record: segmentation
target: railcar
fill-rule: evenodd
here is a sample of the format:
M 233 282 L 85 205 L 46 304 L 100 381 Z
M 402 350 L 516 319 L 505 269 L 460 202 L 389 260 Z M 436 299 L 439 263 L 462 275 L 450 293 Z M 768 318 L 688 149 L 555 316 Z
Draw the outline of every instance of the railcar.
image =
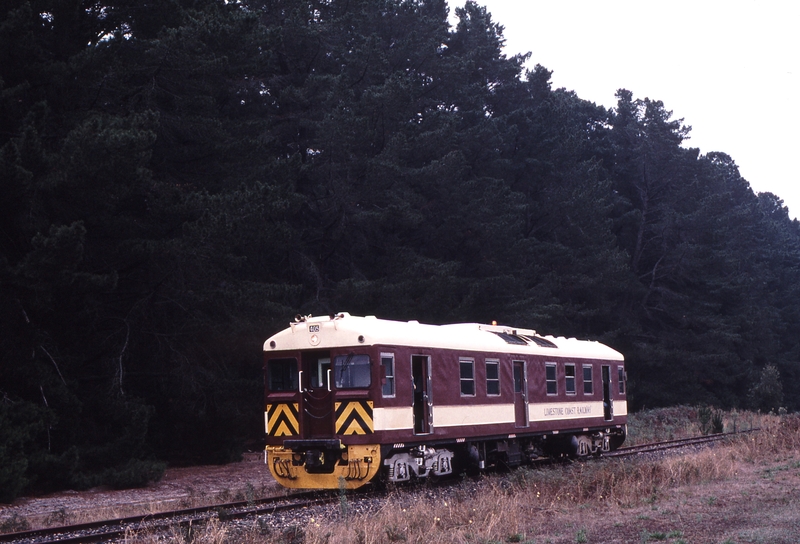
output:
M 475 323 L 434 325 L 338 314 L 323 317 L 297 316 L 288 328 L 265 340 L 264 351 L 266 448 L 265 457 L 275 479 L 286 488 L 354 489 L 380 476 L 391 482 L 451 474 L 459 467 L 479 470 L 497 466 L 515 466 L 545 456 L 588 456 L 618 448 L 625 440 L 627 417 L 625 364 L 622 354 L 598 342 L 539 335 L 534 330 Z

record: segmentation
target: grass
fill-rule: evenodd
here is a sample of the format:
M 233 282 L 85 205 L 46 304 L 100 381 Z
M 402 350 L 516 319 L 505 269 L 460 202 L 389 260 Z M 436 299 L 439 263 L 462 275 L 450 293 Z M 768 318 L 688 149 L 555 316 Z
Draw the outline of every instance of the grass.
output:
M 407 542 L 546 542 L 600 542 L 612 525 L 611 518 L 630 512 L 633 521 L 643 525 L 653 525 L 666 516 L 658 506 L 666 503 L 678 488 L 703 489 L 708 485 L 732 481 L 749 465 L 762 473 L 793 472 L 800 476 L 800 470 L 794 469 L 797 459 L 787 462 L 784 456 L 797 454 L 800 447 L 800 417 L 751 414 L 735 414 L 739 421 L 745 420 L 748 426 L 764 428 L 762 432 L 730 439 L 728 443 L 689 454 L 645 461 L 611 459 L 538 470 L 523 468 L 504 474 L 486 475 L 478 483 L 465 479 L 446 502 L 421 493 L 409 501 L 408 490 L 389 498 L 378 512 L 351 516 L 345 524 L 332 517 L 327 523 L 306 527 L 305 540 L 307 544 L 342 542 L 381 543 L 389 540 Z M 633 430 L 647 442 L 698 434 L 692 408 L 643 413 L 632 419 Z M 685 538 L 682 526 L 660 529 L 646 529 L 632 535 L 634 541 L 682 542 Z M 724 506 L 722 498 L 715 491 L 694 499 L 699 506 L 717 515 Z M 578 527 L 566 525 L 553 535 L 552 519 L 575 520 L 579 515 L 582 522 Z M 776 468 L 764 469 L 756 465 L 776 459 L 784 459 Z M 732 414 L 723 414 L 726 425 L 733 423 Z M 653 432 L 654 427 L 665 431 L 666 437 Z M 623 535 L 629 528 L 624 525 L 618 528 Z M 606 527 L 603 531 L 595 529 L 599 524 Z
M 366 512 L 357 509 L 346 494 L 324 515 L 285 529 L 270 528 L 265 518 L 230 525 L 219 520 L 192 529 L 190 536 L 180 532 L 170 535 L 129 534 L 126 542 L 227 542 L 296 544 L 461 543 L 480 544 L 518 542 L 528 544 L 626 542 L 666 542 L 672 544 L 692 542 L 791 542 L 800 531 L 800 428 L 800 416 L 741 413 L 719 413 L 725 429 L 759 427 L 763 431 L 735 437 L 693 453 L 667 456 L 657 460 L 609 459 L 538 469 L 524 467 L 504 474 L 485 474 L 476 480 L 464 477 L 454 486 L 443 490 L 424 486 L 394 492 L 375 509 Z M 694 408 L 682 407 L 636 413 L 630 417 L 630 436 L 634 444 L 699 435 L 698 413 Z
M 240 526 L 236 535 L 218 524 L 210 525 L 207 536 L 195 535 L 195 542 L 233 541 L 259 543 L 301 542 L 305 544 L 456 543 L 494 544 L 520 542 L 528 544 L 622 542 L 661 542 L 683 544 L 690 542 L 792 542 L 800 527 L 800 492 L 796 491 L 800 477 L 800 416 L 718 413 L 727 429 L 735 424 L 763 428 L 761 432 L 741 436 L 694 453 L 668 456 L 657 460 L 608 459 L 543 469 L 522 468 L 505 474 L 489 474 L 474 480 L 467 478 L 445 492 L 426 487 L 395 492 L 377 510 L 362 512 L 332 508 L 328 516 L 287 532 L 266 531 L 254 521 L 250 528 Z M 699 425 L 695 409 L 683 407 L 660 411 L 650 411 L 631 417 L 631 433 L 636 441 L 647 442 L 698 435 Z M 749 516 L 762 524 L 755 527 L 750 519 L 735 527 L 738 519 Z M 768 497 L 763 507 L 750 496 Z M 784 503 L 777 502 L 766 493 L 772 493 Z M 753 506 L 765 509 L 751 514 Z

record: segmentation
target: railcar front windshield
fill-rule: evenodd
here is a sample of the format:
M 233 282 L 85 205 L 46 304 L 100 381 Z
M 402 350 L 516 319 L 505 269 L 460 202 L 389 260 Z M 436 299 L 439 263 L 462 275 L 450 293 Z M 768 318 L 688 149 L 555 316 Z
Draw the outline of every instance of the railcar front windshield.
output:
M 369 355 L 363 354 L 355 354 L 351 353 L 346 355 L 339 355 L 334 358 L 334 374 L 337 389 L 367 388 L 371 386 L 371 368 Z
M 267 364 L 267 383 L 270 391 L 295 391 L 299 389 L 298 378 L 298 364 L 295 358 L 270 359 Z

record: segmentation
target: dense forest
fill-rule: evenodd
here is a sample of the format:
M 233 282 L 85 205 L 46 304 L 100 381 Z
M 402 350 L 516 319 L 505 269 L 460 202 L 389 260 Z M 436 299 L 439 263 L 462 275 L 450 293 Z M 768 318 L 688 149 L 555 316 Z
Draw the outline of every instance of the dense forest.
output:
M 226 462 L 263 437 L 261 354 L 262 341 L 299 313 L 319 315 L 338 311 L 434 323 L 495 320 L 552 334 L 601 340 L 626 355 L 634 408 L 687 403 L 766 410 L 800 409 L 800 227 L 775 194 L 754 194 L 731 157 L 719 151 L 703 155 L 688 144 L 690 129 L 661 102 L 620 89 L 616 108 L 606 109 L 552 85 L 547 67 L 524 70 L 529 56 L 504 54 L 503 25 L 472 0 L 460 8 L 439 0 L 5 0 L 0 5 L 0 490 L 0 502 L 26 492 L 72 487 L 137 485 L 159 476 L 167 463 Z

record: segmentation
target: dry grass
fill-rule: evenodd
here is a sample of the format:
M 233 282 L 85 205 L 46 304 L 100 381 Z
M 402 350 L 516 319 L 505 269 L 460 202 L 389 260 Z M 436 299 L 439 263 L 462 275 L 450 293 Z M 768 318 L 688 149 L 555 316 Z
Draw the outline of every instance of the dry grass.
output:
M 728 478 L 735 473 L 734 452 L 728 448 L 720 452 L 708 450 L 682 457 L 672 457 L 656 461 L 611 460 L 602 462 L 576 463 L 569 466 L 540 470 L 520 469 L 506 475 L 489 475 L 476 484 L 470 481 L 462 482 L 449 499 L 426 499 L 423 493 L 417 493 L 411 501 L 406 493 L 401 493 L 386 501 L 380 511 L 346 520 L 317 521 L 306 528 L 306 543 L 343 543 L 356 542 L 366 544 L 393 542 L 511 542 L 532 539 L 540 532 L 537 526 L 574 510 L 612 511 L 657 502 L 665 489 Z M 574 527 L 574 538 L 581 541 L 581 528 Z
M 299 526 L 277 529 L 269 527 L 268 518 L 232 523 L 215 520 L 187 531 L 175 528 L 166 534 L 130 533 L 126 543 L 182 542 L 211 543 L 231 542 L 296 544 L 379 543 L 466 543 L 491 544 L 504 542 L 547 543 L 650 542 L 689 543 L 797 542 L 800 522 L 800 416 L 734 413 L 720 413 L 726 430 L 760 427 L 760 432 L 740 436 L 690 454 L 672 455 L 656 460 L 607 459 L 544 469 L 523 468 L 504 474 L 488 474 L 475 481 L 465 477 L 453 487 L 440 489 L 422 487 L 397 491 L 370 512 L 358 513 L 355 508 L 346 509 L 349 497 L 322 516 L 310 517 Z M 633 414 L 630 429 L 632 442 L 649 442 L 700 434 L 697 409 L 683 407 Z M 251 485 L 188 495 L 176 507 L 251 495 L 255 489 Z M 79 521 L 68 511 L 50 513 L 50 524 Z M 110 505 L 103 515 L 129 515 L 128 508 Z M 159 510 L 164 505 L 153 505 L 151 511 Z
M 763 429 L 690 454 L 672 455 L 656 460 L 605 460 L 537 470 L 524 468 L 505 474 L 486 475 L 478 481 L 464 479 L 454 488 L 443 491 L 425 488 L 399 491 L 382 502 L 378 511 L 342 516 L 342 508 L 334 508 L 325 519 L 310 519 L 305 526 L 285 531 L 268 531 L 254 522 L 248 527 L 239 527 L 233 532 L 216 522 L 195 534 L 193 542 L 227 542 L 330 544 L 427 543 L 574 542 L 638 542 L 661 541 L 677 544 L 688 542 L 792 542 L 800 527 L 800 515 L 795 515 L 800 498 L 796 483 L 800 481 L 800 416 L 746 415 L 752 425 Z M 778 494 L 762 512 L 751 513 L 752 495 Z M 691 418 L 682 426 L 670 415 L 671 439 L 683 432 L 693 435 Z M 724 414 L 726 425 L 743 418 L 741 414 Z M 641 420 L 652 426 L 654 416 L 646 414 Z M 751 515 L 765 526 L 752 527 Z M 737 529 L 736 518 L 746 525 Z M 131 538 L 130 542 L 147 542 Z

